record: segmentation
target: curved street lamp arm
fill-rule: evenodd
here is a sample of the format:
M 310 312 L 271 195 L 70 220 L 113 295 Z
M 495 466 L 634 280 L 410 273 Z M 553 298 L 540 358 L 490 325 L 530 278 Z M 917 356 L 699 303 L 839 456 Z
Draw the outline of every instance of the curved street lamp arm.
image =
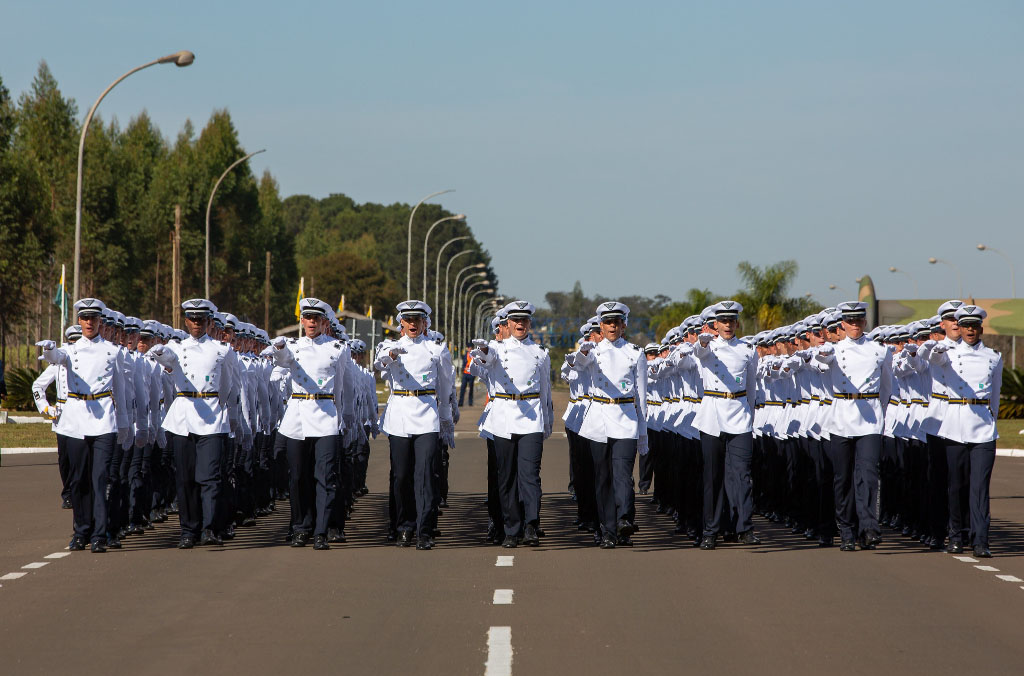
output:
M 221 175 L 216 182 L 210 195 L 208 202 L 205 221 L 206 226 L 205 269 L 205 298 L 209 299 L 210 295 L 209 279 L 210 249 L 210 217 L 213 200 L 219 186 L 229 172 L 255 155 L 266 151 L 263 149 L 253 152 L 237 160 L 228 167 Z

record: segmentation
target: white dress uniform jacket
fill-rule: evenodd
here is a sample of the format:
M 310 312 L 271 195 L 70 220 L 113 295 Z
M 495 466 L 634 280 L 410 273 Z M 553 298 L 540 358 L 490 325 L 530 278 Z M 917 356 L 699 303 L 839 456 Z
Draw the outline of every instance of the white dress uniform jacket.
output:
M 706 347 L 697 342 L 694 347 L 693 355 L 699 361 L 704 393 L 694 423 L 698 431 L 714 436 L 724 433 L 737 434 L 752 432 L 754 406 L 756 398 L 757 367 L 758 353 L 735 337 L 728 341 L 716 336 Z
M 340 341 L 324 334 L 311 339 L 306 337 L 289 340 L 282 348 L 272 351 L 276 363 L 291 372 L 291 390 L 278 432 L 291 440 L 337 435 L 347 427 L 355 424 L 354 399 L 354 380 L 348 376 L 348 364 L 352 363 L 349 348 Z
M 883 403 L 888 402 L 892 389 L 892 365 L 891 354 L 887 348 L 862 336 L 857 341 L 848 337 L 834 344 L 834 352 L 819 351 L 814 364 L 825 376 L 824 380 L 831 383 L 833 391 L 832 416 L 830 433 L 845 437 L 855 437 L 883 433 Z M 871 395 L 871 398 L 849 398 L 854 395 Z
M 647 436 L 646 415 L 647 380 L 647 362 L 643 351 L 637 346 L 620 338 L 613 342 L 604 339 L 587 353 L 579 352 L 575 354 L 575 368 L 583 373 L 587 379 L 589 399 L 579 433 L 583 437 L 603 444 L 609 439 L 638 439 Z M 615 401 L 630 400 L 621 404 Z
M 111 433 L 128 434 L 133 423 L 130 414 L 130 399 L 133 395 L 124 379 L 126 368 L 121 349 L 97 335 L 91 340 L 84 337 L 72 344 L 50 350 L 43 350 L 43 357 L 52 364 L 62 366 L 66 370 L 68 397 L 61 411 L 61 434 L 78 439 Z
M 493 399 L 489 414 L 483 423 L 483 429 L 494 436 L 509 439 L 515 434 L 543 433 L 545 437 L 549 436 L 552 428 L 553 410 L 550 381 L 550 358 L 546 350 L 532 341 L 529 337 L 522 341 L 510 336 L 500 343 L 490 345 L 487 354 L 477 358 L 487 379 L 493 383 L 489 388 Z
M 932 371 L 941 370 L 950 395 L 946 410 L 939 432 L 940 436 L 959 443 L 983 443 L 998 439 L 996 424 L 999 408 L 1003 360 L 1001 356 L 980 341 L 973 346 L 962 341 L 946 352 L 931 352 Z
M 384 434 L 404 437 L 440 431 L 440 421 L 452 422 L 452 412 L 448 394 L 453 385 L 451 363 L 446 349 L 421 335 L 414 339 L 404 336 L 397 340 L 385 341 L 381 343 L 374 366 L 388 382 L 391 393 L 384 412 L 381 427 Z M 405 396 L 394 393 L 424 391 L 433 391 L 433 395 Z M 407 350 L 396 359 L 391 358 L 390 351 L 397 348 Z

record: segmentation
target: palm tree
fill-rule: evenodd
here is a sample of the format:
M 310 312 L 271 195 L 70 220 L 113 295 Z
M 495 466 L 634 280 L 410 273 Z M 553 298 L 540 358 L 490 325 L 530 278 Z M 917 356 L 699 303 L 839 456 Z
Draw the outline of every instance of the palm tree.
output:
M 754 317 L 754 330 L 759 331 L 777 327 L 800 319 L 821 309 L 821 306 L 809 299 L 788 297 L 787 293 L 798 271 L 798 264 L 793 260 L 785 260 L 762 268 L 745 261 L 740 262 L 737 268 L 744 285 L 743 290 L 738 293 L 736 298 L 744 307 L 746 317 Z

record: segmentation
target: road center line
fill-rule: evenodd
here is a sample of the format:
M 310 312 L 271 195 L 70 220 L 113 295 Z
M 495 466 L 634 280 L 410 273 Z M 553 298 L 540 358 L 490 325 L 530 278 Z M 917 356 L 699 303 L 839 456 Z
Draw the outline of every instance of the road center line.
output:
M 44 556 L 45 559 L 58 559 L 63 558 L 70 555 L 70 552 L 57 552 Z
M 982 565 L 974 566 L 977 569 L 986 572 L 999 572 L 999 569 L 992 566 Z
M 996 577 L 1003 581 L 1019 583 L 1024 581 L 1018 577 L 1011 575 L 996 575 Z
M 513 567 L 514 563 L 514 556 L 497 556 L 496 567 Z
M 15 580 L 20 578 L 28 574 L 24 572 L 13 572 L 0 576 L 0 580 Z
M 45 561 L 41 562 L 35 562 L 27 564 L 21 567 L 24 569 L 36 569 L 41 568 L 47 565 L 49 565 L 50 561 Z
M 488 629 L 488 656 L 485 665 L 485 676 L 511 676 L 513 652 L 511 642 L 511 627 L 505 626 L 499 626 Z
M 495 589 L 493 597 L 493 605 L 510 605 L 513 601 L 513 590 L 509 589 Z
M 955 556 L 952 557 L 962 562 L 971 563 L 978 563 L 978 560 L 969 556 Z

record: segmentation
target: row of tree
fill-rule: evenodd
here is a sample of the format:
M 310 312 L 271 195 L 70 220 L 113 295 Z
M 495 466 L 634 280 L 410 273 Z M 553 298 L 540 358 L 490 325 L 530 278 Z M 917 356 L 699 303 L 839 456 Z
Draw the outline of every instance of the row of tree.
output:
M 216 110 L 199 133 L 188 120 L 172 142 L 163 136 L 144 111 L 124 125 L 94 117 L 85 142 L 81 261 L 81 296 L 96 296 L 125 313 L 171 323 L 172 247 L 176 206 L 181 208 L 180 291 L 182 299 L 204 295 L 205 211 L 215 181 L 228 166 L 247 152 L 227 110 Z M 389 312 L 403 295 L 409 204 L 358 204 L 341 194 L 318 200 L 303 194 L 281 199 L 276 181 L 268 171 L 256 178 L 245 162 L 229 173 L 217 190 L 211 221 L 210 295 L 218 306 L 260 326 L 264 324 L 264 287 L 266 252 L 271 252 L 269 330 L 295 322 L 293 311 L 299 277 L 306 276 L 306 296 L 314 293 L 336 304 L 344 293 L 349 308 L 363 313 L 369 305 Z M 52 302 L 62 263 L 67 266 L 69 292 L 73 260 L 78 146 L 81 124 L 77 102 L 63 95 L 53 74 L 43 61 L 29 90 L 14 100 L 0 78 L 0 360 L 5 360 L 8 341 L 26 344 L 57 333 Z M 447 252 L 472 249 L 460 262 L 485 264 L 493 280 L 489 257 L 463 221 L 449 221 L 433 232 L 428 276 L 433 290 L 433 261 L 439 246 L 453 236 L 470 236 Z M 416 214 L 412 279 L 422 281 L 422 240 L 427 224 L 450 214 L 436 205 L 423 205 Z

